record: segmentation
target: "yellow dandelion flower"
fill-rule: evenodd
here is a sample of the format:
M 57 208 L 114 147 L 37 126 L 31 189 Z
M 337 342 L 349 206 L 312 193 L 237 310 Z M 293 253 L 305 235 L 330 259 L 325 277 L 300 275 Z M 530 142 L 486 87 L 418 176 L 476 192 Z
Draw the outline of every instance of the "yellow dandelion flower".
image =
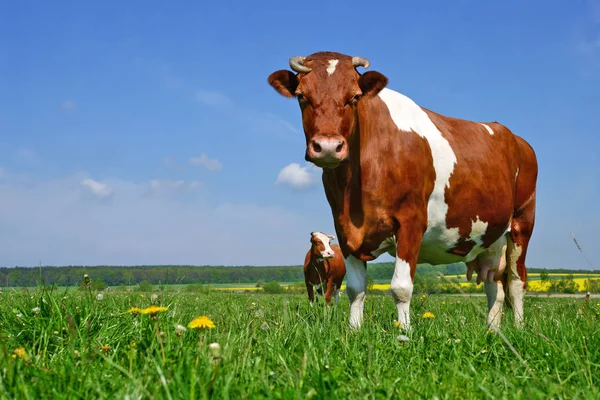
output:
M 161 307 L 152 305 L 152 306 L 149 307 L 141 310 L 140 311 L 141 314 L 147 314 L 154 315 L 160 312 L 163 312 L 168 310 L 168 308 L 166 307 Z
M 137 307 L 133 307 L 127 311 L 130 313 L 141 313 L 142 309 L 141 309 Z
M 444 305 L 447 303 L 444 301 L 442 301 L 441 304 Z
M 431 319 L 435 318 L 435 315 L 431 312 L 427 311 L 429 312 L 425 312 L 422 317 L 423 318 L 427 319 Z
M 196 329 L 203 329 L 208 328 L 212 329 L 216 327 L 214 323 L 209 317 L 205 316 L 200 316 L 191 321 L 188 325 L 189 328 Z
M 27 359 L 28 357 L 26 351 L 23 347 L 18 347 L 20 348 L 16 348 L 13 352 L 13 358 L 22 358 Z
M 487 334 L 494 334 L 495 332 L 495 330 L 493 329 L 489 329 L 487 332 Z
M 398 321 L 394 321 L 394 325 L 397 327 L 401 328 L 402 327 L 402 323 Z

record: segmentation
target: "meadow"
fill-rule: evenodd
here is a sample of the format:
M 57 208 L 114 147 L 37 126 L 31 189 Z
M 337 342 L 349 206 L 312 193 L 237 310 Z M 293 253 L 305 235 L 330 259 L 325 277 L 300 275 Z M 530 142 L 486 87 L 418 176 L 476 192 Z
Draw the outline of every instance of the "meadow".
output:
M 511 311 L 507 309 L 501 333 L 488 330 L 485 324 L 485 300 L 480 297 L 437 296 L 417 295 L 412 302 L 413 331 L 398 339 L 403 332 L 394 324 L 395 308 L 390 295 L 367 297 L 364 327 L 356 332 L 347 327 L 348 299 L 342 293 L 338 306 L 326 307 L 322 298 L 312 308 L 304 295 L 269 295 L 255 291 L 242 294 L 223 291 L 196 294 L 179 290 L 150 293 L 112 291 L 104 293 L 42 289 L 18 290 L 4 289 L 0 295 L 0 394 L 1 399 L 62 399 L 115 398 L 137 399 L 272 398 L 276 399 L 339 398 L 372 399 L 405 398 L 473 399 L 558 398 L 581 399 L 600 398 L 600 300 L 526 298 L 526 327 L 522 331 L 513 328 Z M 188 324 L 199 316 L 205 316 L 194 329 Z

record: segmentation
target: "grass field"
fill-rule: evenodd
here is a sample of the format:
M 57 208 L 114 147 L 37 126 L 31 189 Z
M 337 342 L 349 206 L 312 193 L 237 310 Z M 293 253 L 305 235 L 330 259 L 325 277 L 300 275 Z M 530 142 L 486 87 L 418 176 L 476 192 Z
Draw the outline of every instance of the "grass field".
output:
M 399 328 L 393 325 L 395 307 L 390 296 L 370 296 L 365 305 L 365 324 L 359 332 L 347 328 L 348 302 L 342 295 L 338 307 L 325 307 L 322 300 L 310 308 L 304 295 L 275 295 L 216 292 L 200 295 L 181 292 L 160 293 L 154 302 L 168 309 L 153 316 L 127 312 L 133 307 L 151 306 L 150 295 L 137 293 L 106 293 L 101 301 L 93 294 L 80 293 L 17 292 L 4 290 L 0 301 L 0 399 L 152 398 L 156 399 L 239 398 L 369 398 L 529 398 L 600 398 L 600 304 L 583 300 L 526 298 L 526 328 L 521 331 L 513 329 L 509 309 L 502 330 L 514 352 L 497 333 L 490 333 L 484 324 L 485 299 L 447 296 L 416 296 L 412 302 L 413 330 L 407 343 L 398 341 Z M 176 325 L 186 325 L 200 315 L 207 315 L 215 324 L 215 329 L 199 330 L 189 328 L 178 336 Z M 210 343 L 219 343 L 222 358 L 214 357 L 209 348 Z M 436 318 L 423 319 L 424 312 L 432 312 Z

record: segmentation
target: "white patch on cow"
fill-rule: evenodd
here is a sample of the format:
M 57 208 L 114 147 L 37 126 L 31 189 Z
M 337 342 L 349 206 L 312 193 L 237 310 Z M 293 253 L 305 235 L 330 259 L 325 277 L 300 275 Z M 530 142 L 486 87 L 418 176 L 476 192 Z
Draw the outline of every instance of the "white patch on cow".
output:
M 390 288 L 393 297 L 395 301 L 398 313 L 398 321 L 404 329 L 410 330 L 410 305 L 413 289 L 413 283 L 410 274 L 410 266 L 408 262 L 399 258 L 396 258 L 394 272 Z
M 519 173 L 519 168 L 518 166 L 516 171 L 515 178 L 515 182 L 517 181 Z
M 321 232 L 313 232 L 312 235 L 320 240 L 323 244 L 325 248 L 325 250 L 321 252 L 321 256 L 325 259 L 327 258 L 331 258 L 334 256 L 334 252 L 330 246 L 330 238 L 325 234 Z
M 328 74 L 328 75 L 332 75 L 335 72 L 337 64 L 338 64 L 339 60 L 335 59 L 333 60 L 329 60 L 328 66 L 326 70 Z
M 456 156 L 447 139 L 442 134 L 422 108 L 409 98 L 385 87 L 378 95 L 388 107 L 392 119 L 400 131 L 407 132 L 413 132 L 427 140 L 431 149 L 436 178 L 433 190 L 428 201 L 428 226 L 423 238 L 421 252 L 419 258 L 420 262 L 439 263 L 454 261 L 446 251 L 454 246 L 460 237 L 458 228 L 448 228 L 446 224 L 446 217 L 448 210 L 448 205 L 445 201 L 445 189 L 450 186 L 449 182 L 457 160 Z
M 524 282 L 521 280 L 517 270 L 517 262 L 522 253 L 522 247 L 517 244 L 513 243 L 512 239 L 508 240 L 507 255 L 508 283 L 508 292 L 511 299 L 514 315 L 515 326 L 519 327 L 523 327 L 524 309 L 524 304 L 523 306 L 525 291 L 524 287 Z
M 490 135 L 494 135 L 494 131 L 486 124 L 482 124 L 484 123 L 480 124 L 483 125 L 489 133 Z
M 476 247 L 480 247 L 483 243 L 483 237 L 487 231 L 488 223 L 480 220 L 479 216 L 476 216 L 476 220 L 472 222 L 471 232 L 469 238 L 472 241 L 476 243 Z
M 347 283 L 346 290 L 350 303 L 350 317 L 349 321 L 352 328 L 359 328 L 362 324 L 367 282 L 366 275 L 366 268 L 363 262 L 351 255 L 345 259 L 346 273 Z

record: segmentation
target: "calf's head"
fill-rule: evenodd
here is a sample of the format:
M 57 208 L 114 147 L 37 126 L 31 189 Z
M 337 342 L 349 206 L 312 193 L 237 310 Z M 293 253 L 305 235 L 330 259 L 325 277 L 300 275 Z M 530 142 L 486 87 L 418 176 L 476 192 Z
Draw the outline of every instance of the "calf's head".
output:
M 325 234 L 321 232 L 311 232 L 311 252 L 313 257 L 318 258 L 328 259 L 334 257 L 334 252 L 330 245 L 330 240 L 334 240 L 336 238 L 332 235 Z
M 355 69 L 360 66 L 368 68 L 370 64 L 366 58 L 354 57 L 332 52 L 318 52 L 306 57 L 296 56 L 290 58 L 289 63 L 292 70 L 280 70 L 272 73 L 268 79 L 269 84 L 282 95 L 289 98 L 297 98 L 302 114 L 302 121 L 306 139 L 305 159 L 322 168 L 335 168 L 348 159 L 350 152 L 350 139 L 357 126 L 357 108 L 361 99 L 374 96 L 387 85 L 387 78 L 379 72 L 372 71 L 361 74 Z

